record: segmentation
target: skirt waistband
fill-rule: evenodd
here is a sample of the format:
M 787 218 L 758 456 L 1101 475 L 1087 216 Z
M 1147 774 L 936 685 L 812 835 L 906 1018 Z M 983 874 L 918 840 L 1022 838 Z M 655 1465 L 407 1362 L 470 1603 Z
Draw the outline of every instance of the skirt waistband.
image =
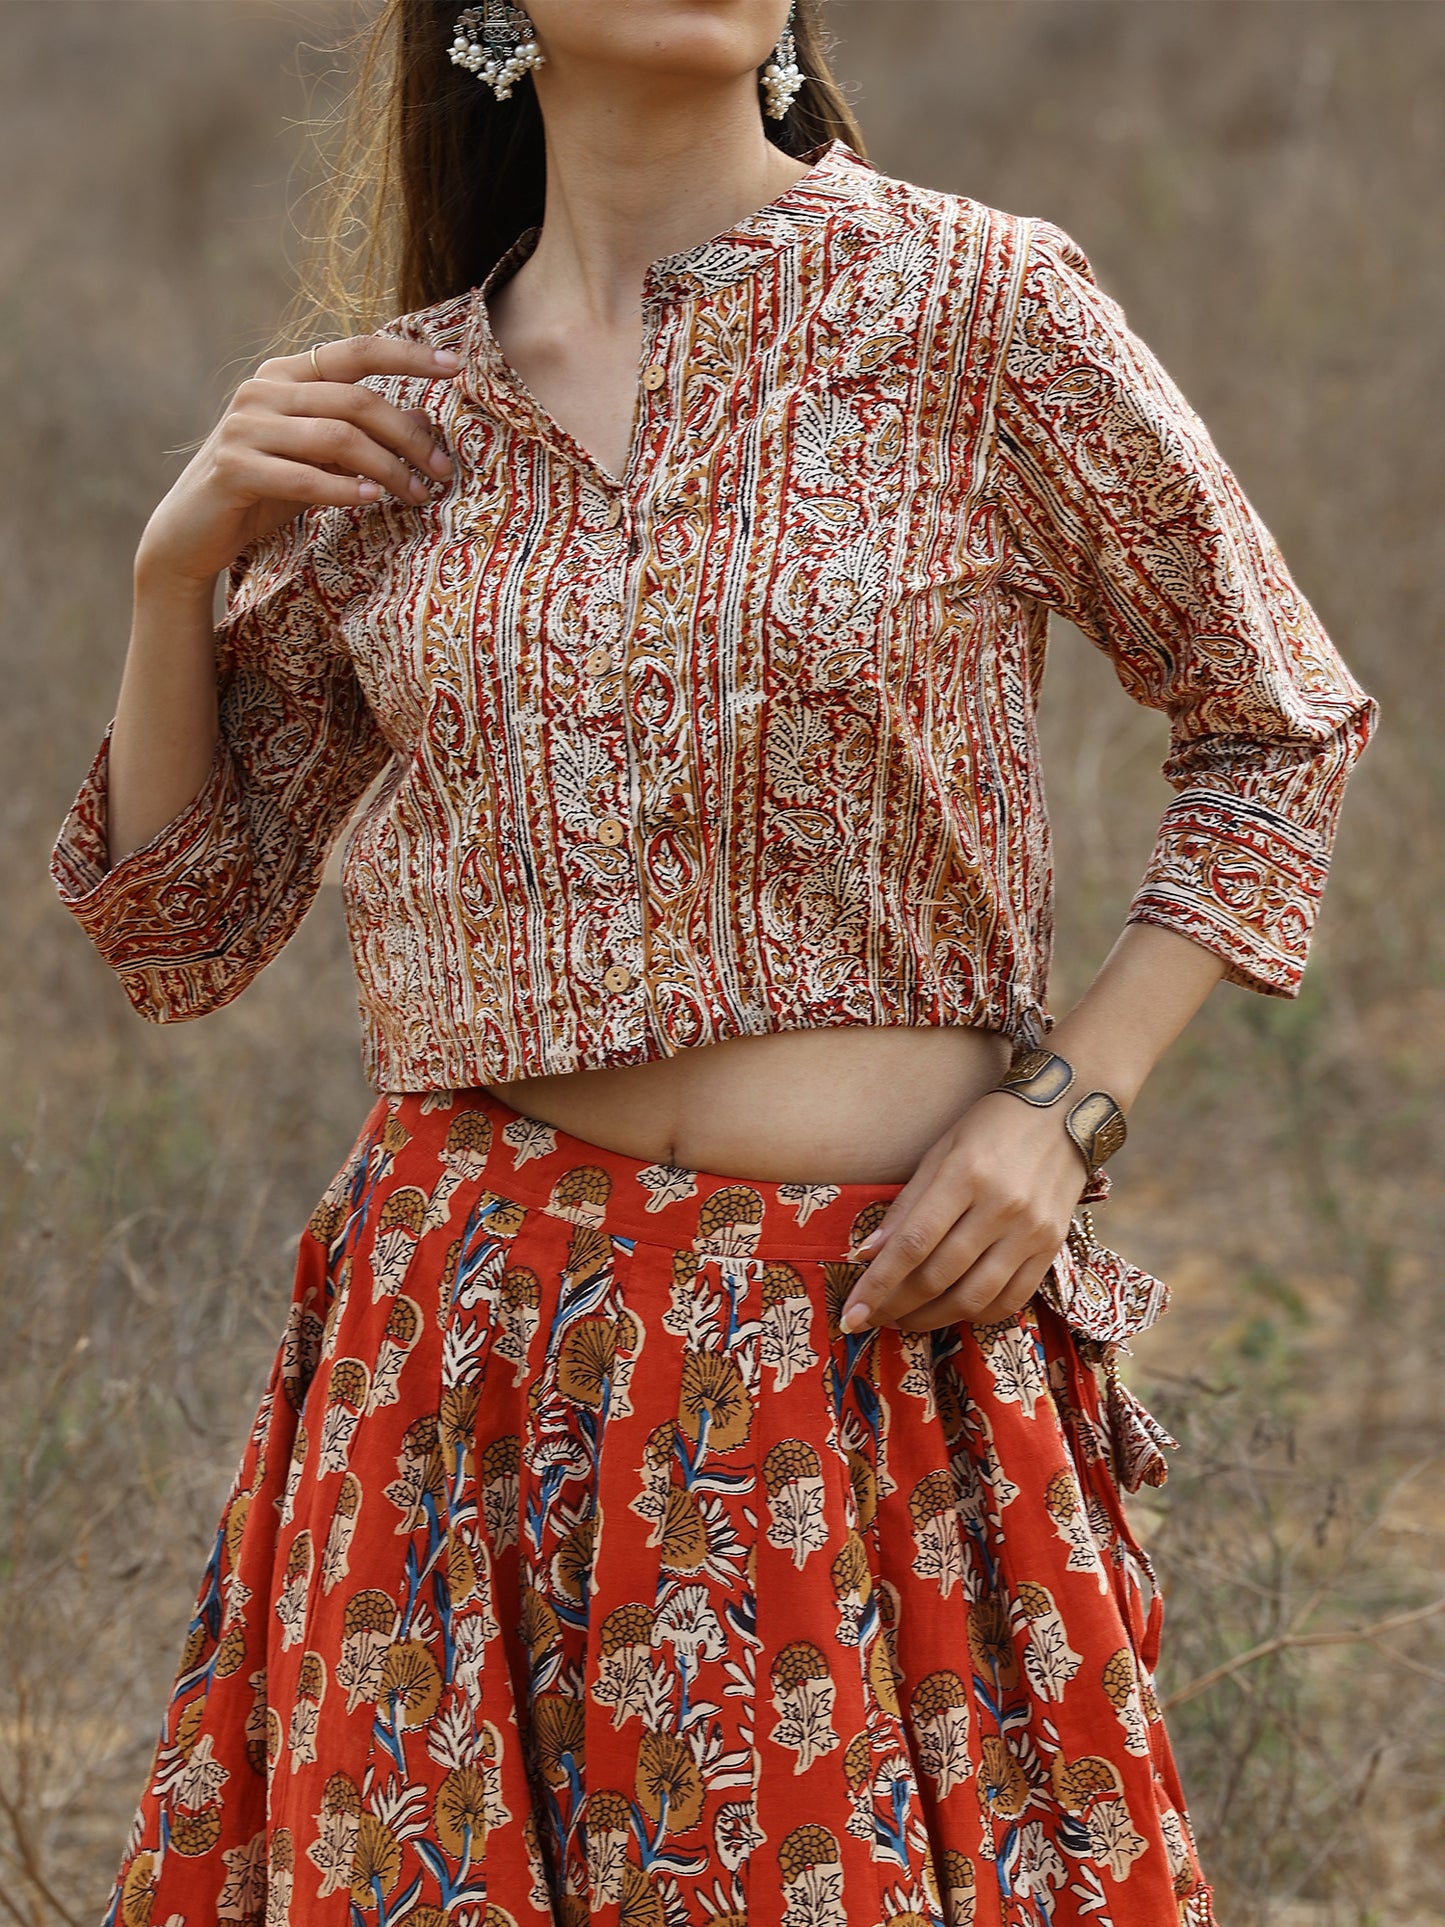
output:
M 483 1087 L 469 1090 L 391 1093 L 379 1101 L 419 1149 L 432 1142 L 447 1167 L 512 1201 L 646 1243 L 725 1256 L 788 1256 L 842 1259 L 852 1244 L 868 1233 L 903 1187 L 902 1182 L 823 1184 L 743 1178 L 638 1158 L 601 1146 L 517 1110 Z

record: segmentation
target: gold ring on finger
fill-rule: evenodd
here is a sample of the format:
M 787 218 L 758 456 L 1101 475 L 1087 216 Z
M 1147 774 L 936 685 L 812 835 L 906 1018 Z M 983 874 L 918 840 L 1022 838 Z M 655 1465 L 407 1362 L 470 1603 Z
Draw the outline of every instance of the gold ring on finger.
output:
M 325 377 L 320 369 L 317 359 L 318 349 L 321 344 L 313 344 L 309 352 L 312 368 L 317 379 L 324 381 Z

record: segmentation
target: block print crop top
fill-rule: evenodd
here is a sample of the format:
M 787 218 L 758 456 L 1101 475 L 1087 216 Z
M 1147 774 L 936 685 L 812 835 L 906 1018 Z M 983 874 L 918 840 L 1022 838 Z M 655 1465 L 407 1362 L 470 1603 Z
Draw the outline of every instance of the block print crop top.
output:
M 1034 719 L 1051 609 L 1106 651 L 1127 694 L 1168 714 L 1170 802 L 1128 918 L 1170 927 L 1226 959 L 1229 980 L 1277 996 L 1298 992 L 1346 780 L 1377 719 L 1193 409 L 1060 227 L 885 175 L 834 138 L 776 201 L 646 270 L 641 378 L 626 472 L 611 476 L 540 405 L 505 361 L 489 328 L 485 298 L 536 244 L 528 227 L 477 288 L 390 321 L 382 331 L 462 350 L 459 377 L 367 376 L 396 405 L 424 408 L 457 463 L 447 488 L 427 503 L 312 507 L 235 558 L 216 635 L 222 735 L 204 788 L 153 840 L 106 869 L 107 732 L 54 846 L 53 881 L 141 1015 L 159 1023 L 193 1018 L 233 999 L 285 944 L 315 896 L 331 848 L 354 815 L 341 873 L 369 1079 L 378 1091 L 447 1088 L 647 1060 L 736 1035 L 835 1025 L 981 1025 L 1033 1044 L 1046 1034 L 1053 875 Z

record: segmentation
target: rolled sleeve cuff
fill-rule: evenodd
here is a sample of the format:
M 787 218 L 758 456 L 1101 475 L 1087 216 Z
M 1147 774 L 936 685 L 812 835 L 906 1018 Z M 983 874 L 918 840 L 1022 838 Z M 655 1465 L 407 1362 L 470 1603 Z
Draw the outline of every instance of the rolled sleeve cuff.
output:
M 205 1013 L 241 987 L 236 979 L 247 926 L 250 866 L 244 807 L 238 776 L 227 744 L 221 738 L 204 784 L 193 800 L 150 840 L 108 867 L 108 759 L 112 723 L 63 822 L 52 852 L 48 870 L 63 904 L 78 920 L 100 957 L 116 972 L 132 1005 L 152 1022 L 173 1022 Z
M 1170 928 L 1225 959 L 1225 980 L 1268 995 L 1297 997 L 1329 868 L 1329 841 L 1263 805 L 1204 788 L 1182 791 L 1165 813 L 1145 875 L 1131 903 L 1126 921 L 1150 923 Z

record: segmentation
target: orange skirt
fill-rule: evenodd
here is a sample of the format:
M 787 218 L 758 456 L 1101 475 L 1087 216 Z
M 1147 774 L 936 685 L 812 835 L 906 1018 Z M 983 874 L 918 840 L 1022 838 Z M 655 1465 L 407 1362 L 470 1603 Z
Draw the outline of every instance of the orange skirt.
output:
M 1153 1683 L 1162 1608 L 1149 1560 L 1126 1524 L 1119 1485 L 1151 1477 L 1148 1416 L 1098 1364 L 1106 1349 L 1059 1309 L 1063 1262 L 1021 1313 L 1004 1323 L 841 1333 L 836 1316 L 862 1265 L 841 1255 L 877 1221 L 902 1185 L 749 1182 L 615 1154 L 473 1091 L 380 1097 L 302 1237 L 288 1324 L 222 1517 L 105 1927 L 523 1927 L 805 1927 L 1147 1927 L 1214 1920 Z

